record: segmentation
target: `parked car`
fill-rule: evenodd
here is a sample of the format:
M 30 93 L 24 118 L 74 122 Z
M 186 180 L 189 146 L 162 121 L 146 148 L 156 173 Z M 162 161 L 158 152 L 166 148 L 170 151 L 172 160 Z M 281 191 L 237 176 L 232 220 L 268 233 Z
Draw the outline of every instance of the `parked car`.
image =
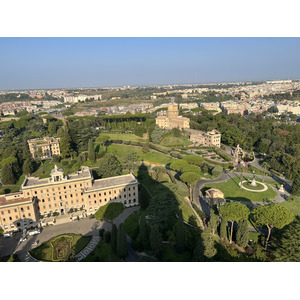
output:
M 28 239 L 26 237 L 22 237 L 20 240 L 20 242 L 26 241 Z
M 35 230 L 31 230 L 27 233 L 31 236 L 41 233 L 40 232 L 40 230 L 38 229 L 33 229 Z
M 3 234 L 4 238 L 12 237 L 14 234 L 14 232 L 7 232 Z

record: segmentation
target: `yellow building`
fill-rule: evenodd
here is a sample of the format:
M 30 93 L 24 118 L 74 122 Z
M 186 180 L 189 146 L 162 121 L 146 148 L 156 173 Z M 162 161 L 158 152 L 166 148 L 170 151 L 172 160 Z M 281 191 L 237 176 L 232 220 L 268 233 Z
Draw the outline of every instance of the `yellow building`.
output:
M 50 158 L 54 155 L 60 156 L 60 145 L 59 147 L 60 139 L 58 138 L 49 137 L 45 137 L 41 139 L 32 139 L 27 141 L 28 143 L 30 152 L 34 160 L 38 157 L 38 149 L 41 149 L 42 156 L 40 156 L 41 159 L 45 159 Z
M 1 221 L 0 226 L 6 231 L 16 230 L 29 227 L 36 226 L 39 221 L 39 215 L 46 216 L 55 212 L 59 214 L 64 214 L 71 210 L 81 209 L 87 214 L 95 213 L 100 207 L 110 202 L 118 202 L 123 203 L 125 207 L 135 206 L 139 204 L 138 189 L 138 180 L 131 174 L 95 180 L 88 166 L 82 166 L 81 170 L 64 176 L 64 170 L 55 166 L 50 175 L 51 178 L 26 177 L 22 185 L 19 193 L 12 194 L 8 194 L 0 198 L 0 207 Z
M 185 117 L 179 116 L 178 106 L 175 102 L 171 102 L 168 106 L 167 116 L 158 116 L 156 119 L 156 124 L 160 127 L 164 129 L 170 129 L 174 128 L 185 129 L 190 127 L 189 124 L 190 120 L 189 119 Z
M 194 143 L 196 145 L 202 145 L 206 147 L 212 147 L 214 146 L 220 148 L 221 146 L 221 133 L 215 129 L 207 132 L 204 132 L 199 130 L 187 129 L 189 130 L 185 130 L 190 134 L 190 141 Z

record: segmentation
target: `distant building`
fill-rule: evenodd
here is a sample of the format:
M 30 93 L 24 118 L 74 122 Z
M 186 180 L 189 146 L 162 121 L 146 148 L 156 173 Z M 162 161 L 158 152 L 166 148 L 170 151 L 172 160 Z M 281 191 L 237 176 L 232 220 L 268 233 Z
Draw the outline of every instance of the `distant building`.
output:
M 60 140 L 59 138 L 47 137 L 43 137 L 45 138 L 36 139 L 32 139 L 27 141 L 28 143 L 30 152 L 33 158 L 34 159 L 38 158 L 45 159 L 50 158 L 54 155 L 60 156 Z M 43 154 L 39 157 L 38 153 L 38 149 L 41 149 L 42 153 Z
M 202 145 L 206 147 L 212 147 L 214 146 L 220 148 L 221 146 L 221 133 L 218 131 L 214 129 L 210 131 L 206 132 L 205 132 L 198 130 L 190 129 L 185 130 L 190 134 L 190 141 L 196 145 Z
M 90 99 L 101 100 L 101 96 L 100 94 L 98 95 L 83 95 L 79 94 L 81 95 L 71 96 L 65 96 L 64 99 L 65 104 L 66 102 L 71 103 L 78 103 L 80 101 L 84 101 L 88 99 L 88 100 Z
M 164 129 L 170 129 L 174 128 L 185 129 L 190 127 L 189 124 L 190 120 L 189 119 L 185 117 L 179 116 L 178 106 L 175 102 L 171 102 L 168 106 L 167 116 L 158 116 L 156 119 L 156 124 L 160 127 Z

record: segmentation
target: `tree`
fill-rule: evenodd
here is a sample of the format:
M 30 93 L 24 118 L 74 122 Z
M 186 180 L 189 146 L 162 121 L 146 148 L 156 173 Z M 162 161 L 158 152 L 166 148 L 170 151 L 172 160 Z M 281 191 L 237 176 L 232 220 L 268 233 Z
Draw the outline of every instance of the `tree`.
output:
M 160 141 L 162 137 L 162 129 L 158 126 L 157 125 L 151 134 L 151 136 L 150 136 L 153 143 L 158 144 Z
M 230 221 L 231 222 L 231 226 L 230 243 L 232 243 L 233 228 L 234 222 L 235 221 L 237 222 L 241 220 L 247 220 L 250 212 L 246 205 L 242 204 L 238 202 L 232 202 L 230 203 L 226 203 L 225 205 L 221 206 L 219 210 L 222 216 L 222 219 L 226 221 Z
M 185 233 L 183 219 L 182 212 L 180 209 L 179 213 L 179 217 L 176 226 L 176 249 L 178 253 L 183 253 L 185 249 Z
M 249 236 L 248 221 L 246 220 L 242 220 L 238 222 L 237 230 L 236 235 L 236 241 L 237 245 L 241 246 L 242 247 L 246 247 L 246 244 L 247 246 L 249 240 Z
M 294 220 L 294 214 L 292 213 L 286 208 L 278 204 L 272 204 L 270 205 L 261 205 L 257 207 L 253 210 L 252 215 L 254 219 L 258 224 L 262 225 L 266 225 L 268 229 L 268 234 L 265 245 L 265 251 L 267 248 L 268 244 L 271 234 L 271 232 L 274 227 L 280 229 L 281 229 L 286 225 L 290 223 Z
M 266 168 L 267 170 L 268 164 L 265 162 L 262 163 L 262 167 L 264 170 L 264 175 L 262 181 L 264 181 L 266 173 Z
M 275 245 L 276 249 L 274 253 L 275 257 L 275 261 L 292 262 L 300 262 L 300 237 L 299 239 L 300 233 L 300 217 L 296 217 L 294 221 L 288 225 L 279 233 L 279 237 L 275 241 Z
M 204 230 L 201 235 L 203 241 L 204 249 L 204 256 L 210 259 L 217 253 L 217 251 L 214 245 L 214 240 L 210 233 L 209 234 L 208 230 Z
M 132 172 L 134 171 L 134 167 L 139 158 L 138 157 L 137 152 L 133 151 L 132 151 L 130 152 L 129 152 L 125 155 L 124 160 L 125 161 L 124 166 L 126 168 L 130 171 Z
M 210 212 L 210 219 L 208 223 L 208 226 L 212 233 L 214 235 L 217 230 L 218 227 L 220 222 L 220 217 L 216 214 L 215 214 L 213 209 L 211 209 Z
M 96 160 L 96 156 L 94 148 L 94 143 L 92 139 L 90 139 L 88 143 L 88 156 L 90 161 L 94 161 Z
M 123 223 L 122 222 L 119 226 L 117 234 L 117 253 L 120 258 L 125 258 L 128 254 L 128 248 L 125 231 Z
M 189 165 L 190 164 L 186 161 L 182 159 L 178 159 L 171 162 L 170 167 L 173 171 L 174 170 L 182 172 L 183 168 Z
M 114 223 L 112 227 L 111 238 L 111 246 L 113 253 L 117 253 L 117 240 L 118 230 L 116 225 Z
M 156 224 L 152 226 L 150 235 L 149 240 L 150 238 L 150 244 L 151 248 L 155 253 L 156 256 L 162 248 L 162 238 L 161 234 L 157 225 Z
M 197 242 L 196 246 L 193 253 L 193 261 L 197 262 L 201 262 L 204 261 L 204 250 L 203 241 L 201 237 L 201 235 Z
M 220 227 L 220 238 L 224 240 L 225 239 L 227 239 L 227 221 L 226 221 L 223 219 L 222 219 Z
M 111 232 L 109 231 L 105 231 L 104 236 L 104 240 L 108 245 L 110 243 L 111 239 Z
M 6 164 L 2 167 L 1 172 L 1 178 L 2 184 L 7 185 L 11 185 L 16 183 L 16 181 L 17 181 L 13 171 L 12 165 L 8 164 Z
M 211 171 L 212 175 L 216 177 L 217 177 L 223 172 L 223 168 L 221 166 L 218 166 L 214 167 Z
M 67 127 L 60 127 L 57 132 L 60 138 L 60 148 L 61 156 L 62 158 L 66 158 L 70 157 L 71 149 L 71 138 L 68 131 Z
M 293 182 L 291 194 L 296 196 L 300 196 L 300 174 L 299 172 L 295 178 L 294 177 L 294 182 Z
M 101 135 L 97 138 L 97 142 L 98 141 L 102 144 L 103 150 L 104 151 L 106 151 L 105 145 L 109 139 L 110 137 L 107 135 Z
M 117 176 L 122 174 L 122 166 L 120 162 L 117 158 L 117 157 L 112 154 L 108 153 L 100 160 L 99 167 L 99 168 L 97 171 L 98 175 L 102 178 Z
M 139 223 L 139 227 L 140 237 L 142 244 L 144 248 L 147 248 L 148 244 L 148 235 L 147 228 L 146 219 L 144 215 L 143 214 L 140 218 Z
M 190 201 L 193 201 L 192 194 L 192 185 L 197 182 L 197 181 L 201 179 L 201 175 L 193 172 L 184 172 L 180 177 L 180 179 L 188 185 L 189 185 L 190 193 Z
M 23 166 L 23 172 L 25 175 L 29 175 L 34 171 L 34 167 L 33 162 L 31 158 L 27 158 L 24 163 Z

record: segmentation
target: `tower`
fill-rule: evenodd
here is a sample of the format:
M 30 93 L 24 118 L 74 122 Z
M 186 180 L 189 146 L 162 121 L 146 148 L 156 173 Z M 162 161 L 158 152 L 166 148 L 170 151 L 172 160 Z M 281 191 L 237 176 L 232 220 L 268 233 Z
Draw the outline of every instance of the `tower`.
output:
M 179 114 L 178 107 L 178 103 L 177 105 L 174 101 L 174 100 L 173 96 L 171 102 L 168 106 L 168 110 L 167 115 L 169 119 L 176 118 L 177 118 Z

